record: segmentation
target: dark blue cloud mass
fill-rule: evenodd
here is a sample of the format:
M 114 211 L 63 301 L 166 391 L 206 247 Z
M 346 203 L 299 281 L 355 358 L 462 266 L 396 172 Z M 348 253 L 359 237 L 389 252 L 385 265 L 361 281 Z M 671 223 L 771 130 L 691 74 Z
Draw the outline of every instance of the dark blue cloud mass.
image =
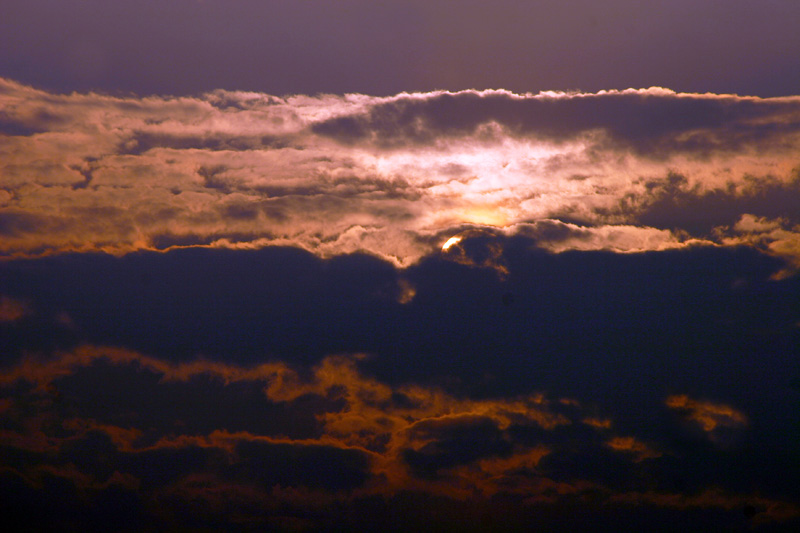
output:
M 749 248 L 698 247 L 630 255 L 601 252 L 547 252 L 532 239 L 475 233 L 456 245 L 465 253 L 455 262 L 449 249 L 402 270 L 371 256 L 357 254 L 324 260 L 289 247 L 246 251 L 195 249 L 113 256 L 77 254 L 2 263 L 1 294 L 29 310 L 2 323 L 4 488 L 16 491 L 21 510 L 43 497 L 71 509 L 51 509 L 56 524 L 79 512 L 95 517 L 106 499 L 123 498 L 136 523 L 219 524 L 287 529 L 287 508 L 307 527 L 378 526 L 381 520 L 361 512 L 376 505 L 391 513 L 417 492 L 441 499 L 436 509 L 508 504 L 510 525 L 540 520 L 543 527 L 575 506 L 600 517 L 596 525 L 572 516 L 577 528 L 613 528 L 612 509 L 636 523 L 651 524 L 628 505 L 644 506 L 674 524 L 678 516 L 714 527 L 786 527 L 796 522 L 799 493 L 791 480 L 800 473 L 798 395 L 791 382 L 799 376 L 800 316 L 798 276 L 773 280 L 781 261 Z M 458 518 L 424 505 L 407 518 L 457 524 Z M 207 500 L 198 523 L 181 518 L 181 508 Z M 476 268 L 482 248 L 497 246 L 492 264 Z M 403 301 L 403 288 L 414 287 L 413 299 Z

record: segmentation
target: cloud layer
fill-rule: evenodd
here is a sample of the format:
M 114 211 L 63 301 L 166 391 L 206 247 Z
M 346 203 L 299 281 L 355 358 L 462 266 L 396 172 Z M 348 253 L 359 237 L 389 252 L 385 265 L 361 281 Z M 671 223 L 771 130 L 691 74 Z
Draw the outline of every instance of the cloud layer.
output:
M 358 530 L 370 529 L 549 530 L 674 530 L 676 523 L 706 530 L 782 530 L 800 521 L 798 430 L 800 362 L 800 99 L 678 93 L 660 88 L 592 93 L 430 92 L 374 97 L 357 94 L 283 97 L 221 90 L 192 97 L 146 97 L 51 93 L 0 79 L 0 486 L 2 511 L 40 530 L 117 526 L 121 529 Z
M 800 140 L 800 100 L 793 98 L 758 99 L 724 95 L 677 94 L 664 89 L 522 95 L 502 91 L 402 94 L 384 99 L 359 95 L 278 98 L 264 94 L 218 91 L 198 97 L 113 97 L 95 94 L 54 95 L 6 80 L 2 82 L 2 154 L 0 216 L 3 255 L 14 257 L 69 251 L 104 251 L 115 253 L 186 246 L 260 247 L 273 244 L 299 246 L 324 257 L 364 250 L 402 265 L 410 265 L 469 227 L 501 228 L 505 234 L 538 233 L 543 246 L 558 251 L 567 249 L 658 250 L 694 243 L 757 245 L 797 265 L 798 217 L 794 205 L 800 196 L 797 151 Z M 761 220 L 758 229 L 746 221 Z
M 800 469 L 796 446 L 800 333 L 799 276 L 776 277 L 783 261 L 751 247 L 695 246 L 636 254 L 577 250 L 555 253 L 537 248 L 537 237 L 469 230 L 447 249 L 404 269 L 365 253 L 324 258 L 288 246 L 245 250 L 195 248 L 124 255 L 76 254 L 6 261 L 0 265 L 0 289 L 6 317 L 0 324 L 0 434 L 3 452 L 0 473 L 7 513 L 20 517 L 47 502 L 36 527 L 65 527 L 72 522 L 107 524 L 106 510 L 138 527 L 324 529 L 462 524 L 468 529 L 529 527 L 617 530 L 620 520 L 647 528 L 660 521 L 667 530 L 686 520 L 705 528 L 788 528 L 800 520 L 800 497 L 794 480 Z
M 722 514 L 728 527 L 740 528 L 756 517 L 754 524 L 782 524 L 800 517 L 800 507 L 785 499 L 766 496 L 766 487 L 719 487 L 734 471 L 706 470 L 706 477 L 677 483 L 669 479 L 675 474 L 687 475 L 695 460 L 709 460 L 720 453 L 708 444 L 650 443 L 621 432 L 609 418 L 596 424 L 578 400 L 534 395 L 477 400 L 453 396 L 440 389 L 413 385 L 392 387 L 362 374 L 355 365 L 358 357 L 327 357 L 305 377 L 281 362 L 246 367 L 201 360 L 175 364 L 118 348 L 86 346 L 42 360 L 27 359 L 3 374 L 0 387 L 11 394 L 3 402 L 3 450 L 14 459 L 2 469 L 3 490 L 23 504 L 22 509 L 7 506 L 7 512 L 24 513 L 37 494 L 73 508 L 74 513 L 99 521 L 94 513 L 105 506 L 141 526 L 170 523 L 185 526 L 225 523 L 230 527 L 293 529 L 380 525 L 340 514 L 342 508 L 356 513 L 377 503 L 386 510 L 402 505 L 402 494 L 415 494 L 453 505 L 462 513 L 503 502 L 511 513 L 505 518 L 493 517 L 489 523 L 521 525 L 526 514 L 575 502 L 601 513 L 599 523 L 575 522 L 578 527 L 605 525 L 602 516 L 609 509 L 649 508 L 656 512 Z M 745 426 L 745 416 L 728 406 L 694 400 L 684 395 L 667 398 L 661 409 L 682 409 L 701 431 L 712 434 L 718 425 Z M 45 504 L 46 513 L 32 520 L 41 527 L 66 523 Z M 410 514 L 452 524 L 452 517 L 437 517 L 423 506 Z M 750 462 L 739 450 L 729 459 Z M 181 515 L 192 508 L 190 518 Z

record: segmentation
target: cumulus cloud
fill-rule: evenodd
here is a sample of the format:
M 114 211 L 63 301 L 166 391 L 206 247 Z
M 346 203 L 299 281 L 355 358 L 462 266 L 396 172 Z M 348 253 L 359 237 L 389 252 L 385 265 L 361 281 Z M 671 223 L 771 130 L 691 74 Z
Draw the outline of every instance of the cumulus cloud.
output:
M 748 146 L 773 143 L 776 138 L 797 137 L 797 98 L 763 100 L 726 95 L 680 95 L 661 87 L 643 90 L 605 91 L 595 94 L 546 92 L 535 95 L 518 95 L 504 91 L 463 91 L 456 93 L 435 93 L 426 98 L 401 97 L 378 105 L 363 115 L 337 117 L 313 126 L 316 132 L 336 138 L 348 143 L 371 142 L 386 148 L 402 147 L 407 144 L 432 144 L 444 138 L 484 136 L 491 140 L 494 125 L 515 135 L 531 136 L 557 144 L 569 140 L 598 134 L 612 143 L 649 157 L 661 158 L 674 152 L 688 152 L 706 155 L 711 152 L 736 150 Z M 725 136 L 718 135 L 721 130 L 729 130 Z
M 747 213 L 770 217 L 794 217 L 791 199 L 796 195 L 799 100 L 790 97 L 764 99 L 731 95 L 683 94 L 660 88 L 592 93 L 515 94 L 505 91 L 477 91 L 416 93 L 377 98 L 363 95 L 278 96 L 221 90 L 194 97 L 115 97 L 93 93 L 56 95 L 2 79 L 0 91 L 3 106 L 0 181 L 0 252 L 7 256 L 33 256 L 69 251 L 105 251 L 113 254 L 191 246 L 255 248 L 276 244 L 298 246 L 324 257 L 363 250 L 406 266 L 440 248 L 446 240 L 470 227 L 513 228 L 561 223 L 573 235 L 551 249 L 655 250 L 681 246 L 695 238 L 725 244 L 712 230 Z M 796 257 L 793 246 L 773 247 L 777 256 Z

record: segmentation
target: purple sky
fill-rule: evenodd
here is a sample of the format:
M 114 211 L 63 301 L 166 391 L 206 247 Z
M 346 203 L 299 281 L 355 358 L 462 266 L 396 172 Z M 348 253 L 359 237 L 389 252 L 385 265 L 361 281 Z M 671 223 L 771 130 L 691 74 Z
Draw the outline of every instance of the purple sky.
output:
M 792 0 L 680 0 L 645 3 L 633 0 L 590 1 L 473 1 L 413 0 L 401 2 L 377 2 L 370 0 L 307 0 L 299 1 L 219 0 L 123 1 L 84 0 L 5 0 L 0 9 L 0 76 L 58 91 L 91 90 L 168 94 L 190 94 L 219 88 L 258 91 L 272 94 L 357 92 L 378 95 L 409 91 L 503 88 L 515 91 L 618 89 L 663 86 L 679 91 L 769 96 L 796 94 L 800 81 L 800 4 Z

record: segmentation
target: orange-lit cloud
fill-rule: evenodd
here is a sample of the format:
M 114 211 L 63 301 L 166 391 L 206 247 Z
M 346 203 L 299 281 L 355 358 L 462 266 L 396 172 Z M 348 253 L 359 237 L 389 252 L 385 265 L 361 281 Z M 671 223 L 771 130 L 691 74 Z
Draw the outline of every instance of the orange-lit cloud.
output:
M 503 264 L 502 255 L 503 250 L 501 244 L 493 239 L 493 232 L 480 229 L 470 229 L 449 238 L 442 247 L 443 256 L 449 260 L 466 265 L 494 269 L 502 277 L 508 274 L 508 268 Z
M 120 348 L 84 346 L 72 352 L 62 353 L 48 360 L 29 357 L 0 375 L 0 385 L 8 386 L 20 382 L 30 383 L 47 398 L 56 393 L 58 380 L 103 363 L 158 375 L 164 384 L 185 382 L 202 377 L 215 380 L 222 386 L 245 382 L 261 383 L 265 401 L 282 403 L 294 401 L 312 395 L 344 402 L 345 408 L 317 414 L 326 443 L 337 442 L 344 446 L 397 453 L 400 448 L 419 446 L 430 441 L 430 431 L 422 429 L 450 424 L 464 417 L 481 417 L 502 430 L 513 424 L 534 424 L 547 430 L 572 422 L 565 415 L 551 410 L 550 401 L 540 394 L 510 399 L 486 400 L 458 399 L 438 389 L 413 385 L 394 388 L 362 375 L 355 364 L 359 357 L 332 356 L 324 359 L 314 370 L 310 379 L 304 379 L 294 370 L 282 363 L 268 363 L 249 368 L 218 362 L 201 360 L 175 364 Z M 129 445 L 141 436 L 140 431 L 133 429 L 116 431 L 115 443 Z M 86 423 L 93 429 L 105 430 L 106 426 L 97 422 L 65 421 L 67 428 L 76 431 Z
M 744 414 L 730 406 L 724 404 L 692 399 L 686 395 L 675 395 L 667 398 L 666 403 L 667 407 L 685 415 L 689 419 L 695 422 L 705 431 L 710 433 L 719 428 L 741 428 L 747 425 L 748 421 Z
M 613 502 L 635 505 L 652 504 L 662 507 L 669 507 L 681 509 L 714 508 L 745 510 L 750 507 L 757 523 L 768 523 L 772 521 L 785 521 L 794 519 L 800 516 L 800 506 L 790 503 L 775 500 L 756 495 L 739 495 L 728 493 L 718 488 L 710 488 L 699 493 L 690 495 L 677 493 L 667 493 L 651 491 L 647 492 L 631 492 L 615 495 L 610 498 Z
M 730 227 L 721 227 L 716 229 L 722 237 L 721 242 L 727 245 L 737 245 L 744 244 L 756 247 L 772 255 L 785 258 L 788 264 L 784 269 L 774 275 L 777 280 L 793 274 L 800 270 L 800 224 L 793 224 L 784 218 L 771 219 L 764 217 L 759 217 L 746 213 L 741 215 L 738 221 Z
M 0 322 L 14 322 L 23 318 L 31 313 L 30 306 L 24 302 L 4 295 L 0 295 Z
M 164 388 L 203 377 L 218 381 L 221 387 L 244 382 L 263 383 L 263 402 L 293 403 L 310 396 L 325 397 L 342 403 L 334 410 L 315 414 L 320 426 L 320 436 L 314 439 L 295 439 L 278 436 L 257 436 L 247 432 L 214 431 L 206 436 L 162 437 L 149 446 L 141 444 L 147 439 L 143 428 L 121 427 L 91 418 L 67 418 L 58 424 L 73 435 L 101 430 L 121 451 L 132 452 L 163 447 L 208 446 L 232 450 L 231 444 L 241 440 L 263 440 L 270 443 L 312 444 L 364 450 L 373 456 L 375 471 L 389 477 L 390 482 L 400 483 L 409 476 L 402 464 L 402 454 L 407 450 L 419 450 L 461 427 L 470 428 L 475 424 L 501 432 L 513 425 L 534 425 L 548 431 L 571 422 L 570 418 L 556 410 L 558 403 L 554 405 L 541 394 L 508 399 L 473 400 L 456 398 L 440 390 L 414 385 L 393 388 L 362 375 L 358 370 L 352 357 L 329 357 L 314 369 L 311 379 L 305 379 L 281 362 L 249 368 L 207 361 L 173 364 L 118 348 L 85 346 L 73 352 L 60 354 L 49 360 L 25 360 L 12 370 L 3 373 L 1 383 L 6 386 L 25 381 L 37 387 L 39 402 L 46 401 L 50 412 L 59 381 L 102 363 L 128 368 L 133 372 L 149 372 L 159 376 Z M 44 427 L 54 422 L 39 418 L 26 433 L 8 433 L 8 441 L 25 448 L 43 450 L 57 445 L 58 440 L 47 436 Z M 521 449 L 512 456 L 497 461 L 485 459 L 487 471 L 496 472 L 500 465 L 523 464 L 533 451 Z M 545 453 L 541 447 L 535 447 L 536 458 Z M 15 410 L 13 400 L 5 413 Z M 39 444 L 34 444 L 31 438 L 40 439 Z
M 626 453 L 630 453 L 634 455 L 636 461 L 641 461 L 646 459 L 662 457 L 662 453 L 655 450 L 646 444 L 634 438 L 634 437 L 627 436 L 625 437 L 616 437 L 607 442 L 607 446 L 613 450 Z
M 582 420 L 583 423 L 598 429 L 609 429 L 612 425 L 612 421 L 609 419 L 605 419 L 590 417 Z
M 701 199 L 717 201 L 730 189 L 731 225 L 748 209 L 780 187 L 793 192 L 800 134 L 795 126 L 800 102 L 795 98 L 764 99 L 726 95 L 682 94 L 659 88 L 593 93 L 514 94 L 507 91 L 430 92 L 381 98 L 358 95 L 280 98 L 256 93 L 218 91 L 195 97 L 114 97 L 96 94 L 55 95 L 2 79 L 0 89 L 6 132 L 0 143 L 0 253 L 9 256 L 31 256 L 67 251 L 104 251 L 116 254 L 188 246 L 255 248 L 271 245 L 296 245 L 324 257 L 364 250 L 405 266 L 415 262 L 467 227 L 491 227 L 510 235 L 530 223 L 568 224 L 570 238 L 541 243 L 554 251 L 598 249 L 631 252 L 683 246 L 690 242 L 727 243 L 718 236 L 697 231 L 680 218 L 684 203 Z M 777 255 L 794 258 L 797 220 L 793 219 L 768 248 Z M 687 177 L 679 189 L 666 187 L 675 172 Z
M 201 505 L 208 519 L 269 528 L 349 529 L 329 518 L 341 511 L 411 507 L 405 497 L 446 504 L 454 515 L 509 503 L 521 517 L 542 505 L 569 508 L 579 502 L 608 512 L 621 506 L 725 512 L 747 505 L 747 521 L 795 519 L 795 490 L 767 477 L 790 462 L 781 415 L 766 410 L 793 400 L 778 387 L 793 362 L 779 350 L 793 341 L 797 316 L 792 297 L 800 260 L 799 99 L 677 93 L 663 88 L 589 93 L 515 94 L 504 90 L 414 93 L 381 98 L 355 94 L 277 97 L 256 93 L 218 91 L 190 97 L 148 97 L 50 93 L 0 79 L 0 245 L 5 283 L 0 299 L 5 363 L 0 371 L 0 488 L 41 499 L 59 482 L 77 503 L 113 494 L 164 512 L 167 523 Z M 772 359 L 754 388 L 735 394 L 720 375 L 682 373 L 683 357 L 711 370 L 711 357 L 727 352 L 730 373 L 751 369 L 749 349 L 761 342 Z M 106 252 L 119 255 L 142 250 L 162 251 L 114 258 L 97 254 L 39 258 L 64 252 Z
M 558 465 L 568 457 L 618 458 L 617 468 L 633 470 L 635 477 L 659 471 L 661 460 L 671 452 L 632 435 L 614 436 L 610 419 L 585 414 L 580 402 L 569 398 L 551 399 L 543 394 L 477 399 L 457 396 L 432 386 L 415 384 L 389 385 L 364 374 L 358 366 L 365 356 L 330 356 L 306 372 L 277 361 L 248 367 L 206 360 L 172 363 L 122 348 L 85 346 L 38 359 L 31 356 L 0 373 L 0 387 L 4 393 L 2 439 L 5 447 L 39 458 L 34 463 L 0 464 L 9 475 L 18 476 L 32 487 L 44 487 L 48 476 L 68 480 L 80 491 L 126 490 L 146 498 L 167 498 L 170 509 L 190 501 L 205 501 L 211 515 L 236 506 L 268 508 L 270 520 L 279 520 L 281 506 L 294 505 L 306 511 L 319 504 L 351 505 L 363 497 L 395 498 L 411 492 L 459 502 L 489 501 L 493 498 L 520 498 L 527 505 L 550 505 L 587 495 L 611 505 L 636 503 L 674 508 L 727 508 L 753 504 L 762 521 L 794 519 L 797 510 L 791 502 L 732 492 L 697 495 L 669 492 L 624 492 L 577 469 L 566 478 Z M 746 424 L 744 416 L 728 406 L 693 400 L 684 395 L 668 397 L 667 404 L 711 432 L 720 427 Z M 236 420 L 248 421 L 247 413 L 235 412 L 245 406 L 254 412 L 269 408 L 283 425 L 262 428 L 252 420 L 236 427 Z M 105 405 L 92 400 L 97 391 L 86 387 L 97 375 L 106 375 Z M 304 418 L 316 427 L 302 436 L 290 427 Z M 114 378 L 124 383 L 139 383 L 139 391 L 114 391 Z M 200 406 L 192 390 L 201 383 L 206 398 Z M 152 406 L 134 413 L 125 405 L 129 403 Z M 166 470 L 156 475 L 149 463 Z

